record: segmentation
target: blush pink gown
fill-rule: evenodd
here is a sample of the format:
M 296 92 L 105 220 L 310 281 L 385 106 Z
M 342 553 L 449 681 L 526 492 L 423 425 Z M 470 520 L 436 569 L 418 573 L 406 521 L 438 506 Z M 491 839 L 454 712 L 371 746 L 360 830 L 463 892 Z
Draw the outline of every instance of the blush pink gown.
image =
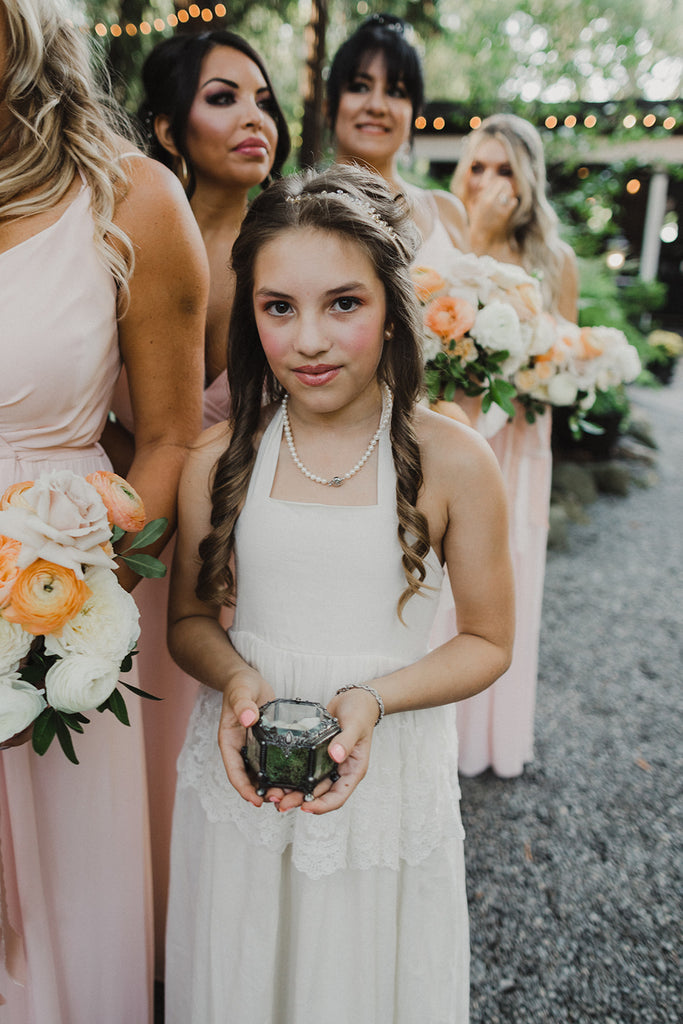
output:
M 517 777 L 532 759 L 538 659 L 552 469 L 551 436 L 551 412 L 547 412 L 532 424 L 526 423 L 523 409 L 518 409 L 517 415 L 488 438 L 502 471 L 509 506 L 511 551 L 515 576 L 516 612 L 516 631 L 512 662 L 507 672 L 485 691 L 457 704 L 457 727 L 459 747 L 459 768 L 463 775 L 476 775 L 490 767 L 500 777 Z M 415 263 L 440 267 L 453 247 L 442 223 L 436 218 L 430 235 L 423 243 Z M 457 631 L 452 595 L 446 578 L 432 636 L 432 646 L 445 642 Z M 479 414 L 479 401 L 461 397 L 458 401 L 471 418 L 472 425 L 486 435 Z
M 139 698 L 126 694 L 132 727 L 126 729 L 110 713 L 92 715 L 84 734 L 74 737 L 79 766 L 69 763 L 56 742 L 43 758 L 35 754 L 29 744 L 0 753 L 0 996 L 0 1020 L 16 1024 L 144 1024 L 151 1020 L 152 943 L 151 873 L 142 718 Z M 42 472 L 65 468 L 84 474 L 111 466 L 98 443 L 120 367 L 116 320 L 115 282 L 95 253 L 88 189 L 84 186 L 57 223 L 0 255 L 0 353 L 4 370 L 0 377 L 0 492 L 13 482 L 34 478 Z
M 136 587 L 135 596 L 140 609 L 142 631 L 136 660 L 142 689 L 162 698 L 161 702 L 144 701 L 143 714 L 147 764 L 153 876 L 155 939 L 155 977 L 161 980 L 164 976 L 164 957 L 171 829 L 177 777 L 176 762 L 184 741 L 189 717 L 198 689 L 197 681 L 182 671 L 171 658 L 166 640 L 169 581 L 174 545 L 171 539 L 161 556 L 167 567 L 167 576 L 160 580 L 144 580 Z M 204 428 L 226 419 L 229 413 L 229 394 L 225 370 L 204 391 Z M 118 418 L 133 433 L 133 417 L 124 370 L 117 385 L 113 407 Z M 230 614 L 226 608 L 224 624 L 229 626 Z

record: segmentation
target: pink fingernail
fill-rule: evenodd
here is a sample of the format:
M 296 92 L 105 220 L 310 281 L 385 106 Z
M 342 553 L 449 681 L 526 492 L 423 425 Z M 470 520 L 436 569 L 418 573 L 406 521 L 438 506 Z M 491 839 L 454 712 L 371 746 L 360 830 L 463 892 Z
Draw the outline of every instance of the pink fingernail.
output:
M 346 756 L 346 752 L 343 747 L 339 744 L 334 744 L 330 749 L 329 753 L 332 758 L 335 762 L 340 763 L 344 760 Z
M 239 719 L 241 724 L 246 728 L 250 727 L 256 720 L 257 716 L 252 709 L 246 709 L 242 714 Z

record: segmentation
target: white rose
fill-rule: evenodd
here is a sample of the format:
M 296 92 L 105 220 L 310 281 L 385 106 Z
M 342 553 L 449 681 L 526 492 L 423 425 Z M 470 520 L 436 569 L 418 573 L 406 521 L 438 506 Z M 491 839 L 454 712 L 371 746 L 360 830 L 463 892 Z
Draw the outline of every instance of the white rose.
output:
M 483 348 L 493 352 L 507 350 L 511 357 L 520 357 L 523 353 L 523 344 L 519 320 L 513 308 L 507 303 L 495 300 L 478 312 L 474 324 L 469 333 Z
M 569 406 L 574 404 L 576 400 L 578 392 L 577 384 L 574 377 L 567 373 L 559 373 L 549 380 L 547 387 L 548 400 L 552 405 L 559 406 Z
M 557 342 L 559 334 L 557 325 L 553 318 L 544 314 L 522 325 L 527 331 L 528 356 L 535 356 L 544 354 Z
M 443 351 L 441 340 L 438 336 L 431 331 L 425 330 L 422 341 L 423 353 L 423 361 L 426 363 L 435 358 L 439 353 Z
M 0 675 L 0 742 L 4 742 L 25 729 L 38 717 L 47 705 L 41 692 L 32 685 L 21 679 L 17 672 L 8 672 Z
M 0 615 L 0 676 L 7 672 L 13 672 L 18 668 L 19 662 L 27 655 L 35 637 L 26 631 L 18 624 L 9 622 Z
M 98 707 L 109 697 L 118 683 L 119 665 L 101 657 L 76 654 L 59 659 L 48 671 L 46 677 L 46 693 L 49 704 L 56 709 L 66 712 L 86 712 Z
M 85 573 L 85 581 L 91 592 L 79 613 L 64 625 L 59 636 L 49 634 L 45 640 L 45 652 L 63 657 L 74 654 L 98 656 L 118 665 L 134 647 L 140 633 L 139 610 L 133 597 L 121 587 L 114 573 L 108 569 L 92 568 Z
M 109 541 L 111 534 L 106 508 L 95 488 L 77 474 L 64 470 L 41 475 L 31 488 L 24 492 L 26 507 L 13 507 L 0 511 L 0 534 L 21 541 L 22 547 L 17 563 L 23 569 L 39 558 L 73 569 L 79 579 L 83 577 L 81 566 L 86 563 L 115 569 L 115 562 L 106 555 L 100 545 Z
M 620 375 L 623 382 L 630 383 L 636 379 L 641 370 L 641 362 L 636 348 L 632 344 L 627 344 L 620 352 L 619 367 Z

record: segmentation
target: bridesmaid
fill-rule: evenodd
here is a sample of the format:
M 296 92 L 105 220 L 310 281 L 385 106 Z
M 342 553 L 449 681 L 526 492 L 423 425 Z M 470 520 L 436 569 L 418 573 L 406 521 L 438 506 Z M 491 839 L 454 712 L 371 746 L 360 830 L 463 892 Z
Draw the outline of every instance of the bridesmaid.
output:
M 422 189 L 405 181 L 398 171 L 400 155 L 412 142 L 415 120 L 423 108 L 424 83 L 420 56 L 409 38 L 410 27 L 401 19 L 389 14 L 375 14 L 365 21 L 339 49 L 332 62 L 327 83 L 327 110 L 329 127 L 332 133 L 336 162 L 361 165 L 380 175 L 396 192 L 406 196 L 415 222 L 422 236 L 422 244 L 415 258 L 415 264 L 442 265 L 453 248 L 469 250 L 467 217 L 463 204 L 446 191 Z M 458 403 L 439 402 L 438 410 L 469 425 L 469 418 Z
M 93 79 L 86 42 L 54 0 L 0 0 L 0 358 L 9 371 L 0 375 L 0 489 L 51 470 L 68 469 L 83 475 L 111 466 L 98 442 L 122 362 L 127 366 L 137 430 L 129 478 L 142 495 L 149 517 L 166 516 L 173 529 L 178 478 L 187 450 L 201 424 L 202 337 L 209 277 L 201 238 L 182 190 L 171 173 L 133 148 L 112 123 Z M 149 837 L 140 703 L 128 697 L 131 727 L 127 730 L 110 715 L 96 715 L 76 742 L 80 766 L 70 764 L 56 744 L 41 758 L 18 736 L 0 756 L 0 1016 L 12 1024 L 148 1024 L 151 1018 L 152 936 Z M 137 578 L 122 565 L 118 578 L 130 590 Z M 168 265 L 183 266 L 182 281 L 173 280 Z
M 501 777 L 519 776 L 533 756 L 534 713 L 552 466 L 550 409 L 529 425 L 521 410 L 489 440 L 503 470 L 510 509 L 510 536 L 516 582 L 517 622 L 513 661 L 508 671 L 487 691 L 461 703 L 457 709 L 461 772 L 472 776 L 490 767 Z M 450 187 L 467 208 L 473 252 L 520 266 L 539 277 L 547 310 L 575 322 L 577 318 L 578 277 L 575 253 L 559 238 L 557 218 L 546 197 L 547 183 L 542 141 L 536 129 L 526 120 L 502 113 L 488 118 L 468 138 Z
M 234 290 L 234 277 L 229 257 L 246 211 L 250 189 L 266 186 L 273 176 L 278 176 L 289 153 L 290 135 L 263 61 L 244 39 L 230 32 L 217 31 L 193 35 L 180 35 L 161 42 L 149 55 L 142 70 L 144 94 L 140 112 L 152 155 L 176 174 L 186 192 L 209 258 L 210 288 L 205 334 L 204 427 L 227 418 L 229 399 L 226 370 L 226 341 Z M 137 660 L 143 687 L 164 698 L 162 705 L 147 703 L 143 710 L 149 783 L 158 978 L 163 978 L 163 956 L 168 882 L 171 821 L 176 781 L 176 766 L 197 688 L 195 680 L 183 673 L 171 659 L 166 647 L 166 611 L 168 580 L 143 582 L 136 593 L 142 614 L 143 635 Z M 132 428 L 124 380 L 117 390 L 114 407 L 119 419 Z M 170 547 L 163 556 L 170 568 L 172 553 Z M 118 470 L 125 469 L 125 457 Z
M 410 28 L 401 19 L 388 14 L 375 14 L 365 21 L 341 46 L 333 58 L 327 82 L 327 107 L 329 127 L 332 133 L 336 162 L 360 164 L 381 175 L 387 183 L 408 198 L 413 217 L 423 237 L 423 244 L 415 262 L 428 262 L 453 247 L 469 250 L 467 219 L 463 204 L 446 191 L 421 189 L 405 181 L 398 171 L 399 156 L 412 142 L 415 119 L 421 113 L 424 97 L 424 79 L 419 55 L 409 38 Z

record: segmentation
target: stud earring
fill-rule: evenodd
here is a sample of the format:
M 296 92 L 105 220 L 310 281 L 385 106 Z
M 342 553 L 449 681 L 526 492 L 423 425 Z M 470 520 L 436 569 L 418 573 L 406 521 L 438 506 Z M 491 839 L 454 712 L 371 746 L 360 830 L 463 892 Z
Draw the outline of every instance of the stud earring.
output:
M 393 328 L 386 328 L 384 332 L 384 339 L 385 341 L 389 341 L 393 339 Z

